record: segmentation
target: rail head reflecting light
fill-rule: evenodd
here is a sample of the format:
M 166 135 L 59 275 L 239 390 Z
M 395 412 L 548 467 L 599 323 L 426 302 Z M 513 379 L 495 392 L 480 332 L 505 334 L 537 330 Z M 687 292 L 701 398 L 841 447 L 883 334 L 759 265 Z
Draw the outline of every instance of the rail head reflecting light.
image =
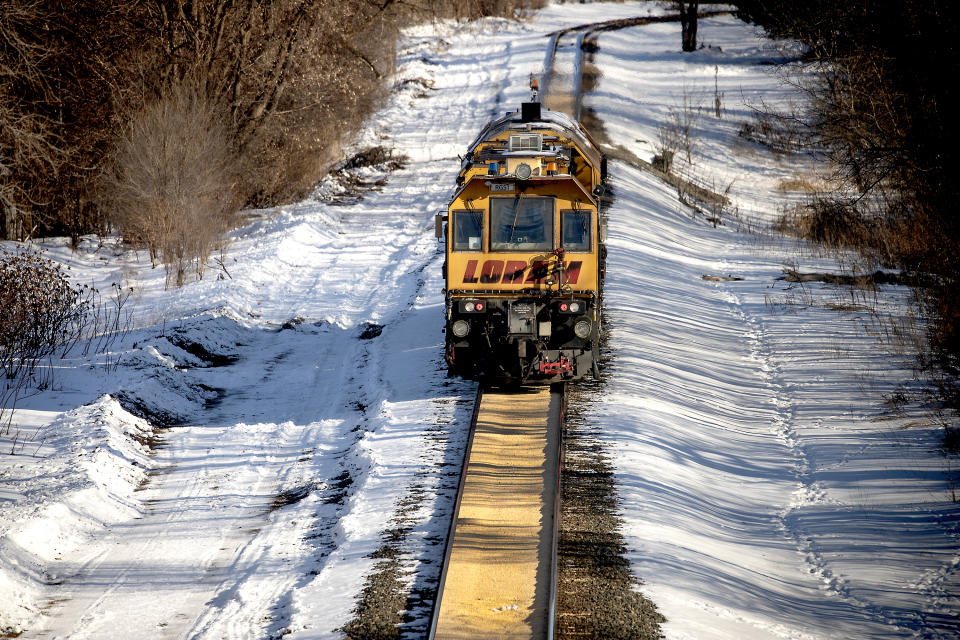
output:
M 591 332 L 592 326 L 590 321 L 585 319 L 580 319 L 574 326 L 574 333 L 578 338 L 585 339 L 589 337 Z
M 452 331 L 455 336 L 459 338 L 465 337 L 470 331 L 470 326 L 468 322 L 464 320 L 458 320 L 453 323 L 452 327 Z

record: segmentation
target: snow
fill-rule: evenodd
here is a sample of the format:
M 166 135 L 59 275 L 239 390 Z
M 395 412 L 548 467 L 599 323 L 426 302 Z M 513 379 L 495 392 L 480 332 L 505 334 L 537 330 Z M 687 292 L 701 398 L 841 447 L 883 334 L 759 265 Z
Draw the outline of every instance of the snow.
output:
M 113 341 L 55 362 L 54 385 L 19 402 L 11 432 L 0 438 L 0 630 L 32 637 L 340 638 L 379 549 L 405 503 L 404 580 L 426 590 L 436 579 L 476 386 L 446 376 L 442 358 L 442 255 L 433 236 L 433 214 L 447 203 L 461 155 L 484 123 L 527 98 L 527 75 L 542 65 L 550 31 L 585 23 L 664 11 L 652 2 L 551 6 L 524 22 L 435 23 L 410 30 L 400 45 L 393 97 L 355 140 L 355 150 L 382 144 L 409 158 L 402 170 L 354 169 L 360 177 L 387 183 L 350 201 L 330 178 L 303 202 L 251 214 L 201 281 L 167 291 L 163 271 L 111 239 L 85 238 L 75 253 L 62 238 L 38 243 L 49 256 L 70 267 L 78 282 L 128 290 L 129 329 Z M 610 359 L 600 397 L 586 409 L 586 419 L 600 425 L 614 465 L 630 565 L 663 614 L 667 638 L 953 638 L 957 633 L 960 528 L 936 429 L 916 406 L 897 416 L 883 399 L 912 381 L 910 356 L 876 339 L 886 318 L 908 313 L 909 291 L 885 284 L 877 293 L 878 315 L 849 304 L 843 288 L 778 281 L 785 263 L 811 270 L 836 270 L 836 263 L 763 232 L 784 204 L 783 181 L 812 172 L 808 159 L 781 159 L 735 135 L 758 102 L 785 104 L 797 99 L 764 63 L 786 54 L 730 15 L 700 21 L 701 50 L 682 55 L 678 24 L 663 23 L 601 33 L 594 61 L 604 73 L 584 103 L 602 118 L 610 141 L 649 161 L 659 126 L 684 97 L 705 105 L 696 127 L 698 145 L 684 173 L 726 189 L 733 203 L 717 229 L 678 201 L 675 189 L 623 162 L 613 160 L 606 298 Z M 409 637 L 423 635 L 431 602 L 423 601 L 404 630 Z M 723 119 L 713 116 L 714 81 L 723 93 Z M 370 324 L 382 326 L 381 335 L 361 337 Z M 742 280 L 705 280 L 702 276 L 739 276 Z

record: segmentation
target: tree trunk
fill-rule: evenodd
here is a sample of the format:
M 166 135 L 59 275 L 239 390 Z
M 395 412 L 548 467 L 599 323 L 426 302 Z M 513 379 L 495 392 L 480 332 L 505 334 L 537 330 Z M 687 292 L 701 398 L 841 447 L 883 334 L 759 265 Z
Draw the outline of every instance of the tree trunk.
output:
M 696 50 L 697 44 L 697 39 L 698 1 L 679 0 L 677 4 L 679 8 L 682 31 L 682 51 L 689 52 Z
M 13 203 L 9 203 L 3 206 L 3 227 L 0 234 L 0 239 L 13 240 L 23 240 L 23 226 L 16 207 Z

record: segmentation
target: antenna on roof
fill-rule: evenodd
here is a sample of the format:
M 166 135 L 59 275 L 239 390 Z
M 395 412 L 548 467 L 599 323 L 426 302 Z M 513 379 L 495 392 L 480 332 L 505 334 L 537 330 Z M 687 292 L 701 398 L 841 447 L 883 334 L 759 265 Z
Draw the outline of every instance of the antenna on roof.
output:
M 535 74 L 531 73 L 530 76 L 531 102 L 539 102 L 538 96 L 539 88 L 539 80 Z

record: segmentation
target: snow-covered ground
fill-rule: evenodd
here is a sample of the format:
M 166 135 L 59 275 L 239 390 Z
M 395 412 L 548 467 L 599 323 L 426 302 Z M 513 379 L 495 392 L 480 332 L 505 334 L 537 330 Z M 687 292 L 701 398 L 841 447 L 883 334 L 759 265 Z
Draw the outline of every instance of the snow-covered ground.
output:
M 542 66 L 549 31 L 582 23 L 665 11 L 654 3 L 549 6 L 529 21 L 431 25 L 409 31 L 398 53 L 396 92 L 355 143 L 356 149 L 382 144 L 409 158 L 403 169 L 362 168 L 363 177 L 387 182 L 356 201 L 337 202 L 332 180 L 303 203 L 255 213 L 203 280 L 167 292 L 162 271 L 110 240 L 86 239 L 75 253 L 60 239 L 39 244 L 82 282 L 131 288 L 132 329 L 103 350 L 57 361 L 54 386 L 20 402 L 12 432 L 0 439 L 0 633 L 66 638 L 339 638 L 385 538 L 404 509 L 403 578 L 418 590 L 435 581 L 475 386 L 446 377 L 442 361 L 442 256 L 433 235 L 433 214 L 446 203 L 464 149 L 487 119 L 527 98 L 527 75 Z M 871 333 L 868 311 L 829 309 L 847 294 L 830 286 L 808 285 L 800 292 L 778 278 L 784 265 L 799 259 L 789 246 L 756 230 L 773 218 L 785 197 L 777 187 L 806 176 L 805 160 L 780 158 L 736 136 L 753 103 L 791 100 L 766 63 L 782 54 L 730 15 L 700 21 L 701 50 L 682 55 L 676 22 L 601 33 L 594 61 L 604 74 L 584 103 L 604 120 L 610 141 L 649 161 L 659 125 L 682 100 L 702 104 L 692 165 L 682 169 L 730 192 L 729 220 L 717 228 L 678 202 L 676 191 L 621 161 L 611 163 L 610 253 L 606 297 L 611 361 L 600 401 L 592 403 L 586 418 L 603 426 L 616 471 L 631 565 L 666 618 L 667 638 L 954 638 L 960 630 L 960 530 L 936 431 L 921 414 L 894 417 L 883 399 L 911 377 L 909 356 L 888 350 Z M 877 303 L 894 315 L 905 313 L 907 291 L 884 286 Z M 431 603 L 423 602 L 404 632 L 422 636 Z M 802 258 L 804 269 L 833 270 L 829 259 Z M 723 118 L 713 115 L 714 82 L 723 96 Z M 743 280 L 705 280 L 703 276 L 736 276 Z

